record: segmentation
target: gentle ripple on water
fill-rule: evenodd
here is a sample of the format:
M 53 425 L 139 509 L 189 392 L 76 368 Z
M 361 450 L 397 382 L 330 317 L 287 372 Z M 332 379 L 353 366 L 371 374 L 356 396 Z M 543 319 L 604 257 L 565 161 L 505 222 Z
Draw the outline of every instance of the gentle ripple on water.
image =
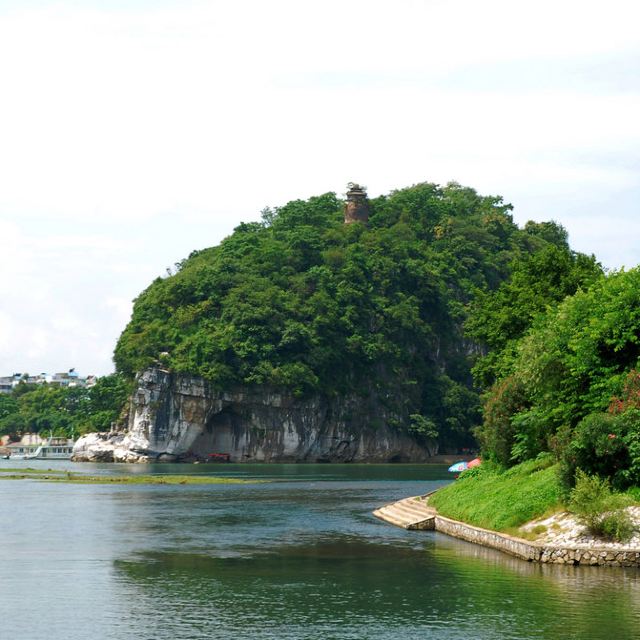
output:
M 6 481 L 2 486 L 0 613 L 4 622 L 0 637 L 9 640 L 122 640 L 130 638 L 157 640 L 228 638 L 346 640 L 350 639 L 477 638 L 484 640 L 588 640 L 637 638 L 640 625 L 640 581 L 635 570 L 534 565 L 439 534 L 399 530 L 373 518 L 370 510 L 386 502 L 432 489 L 449 480 L 442 468 L 415 466 L 226 465 L 213 469 L 216 473 L 275 479 L 268 483 L 244 485 L 59 485 L 28 481 Z M 148 472 L 148 467 L 85 466 L 91 473 Z M 153 472 L 183 472 L 190 467 L 152 466 Z M 211 467 L 192 469 L 196 473 L 212 473 Z

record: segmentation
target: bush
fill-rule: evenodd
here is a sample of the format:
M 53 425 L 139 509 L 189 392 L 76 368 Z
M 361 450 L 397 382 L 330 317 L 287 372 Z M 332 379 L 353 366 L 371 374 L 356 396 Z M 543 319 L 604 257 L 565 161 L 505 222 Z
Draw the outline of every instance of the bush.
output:
M 633 524 L 625 508 L 630 505 L 631 501 L 627 496 L 613 492 L 608 479 L 588 475 L 581 470 L 577 470 L 575 487 L 570 494 L 569 510 L 577 516 L 579 522 L 586 527 L 589 532 L 595 536 L 622 541 L 628 540 L 633 532 Z
M 526 400 L 525 390 L 517 378 L 510 376 L 493 387 L 485 399 L 483 424 L 474 432 L 480 443 L 484 458 L 491 459 L 504 466 L 513 464 L 512 454 L 515 441 L 515 428 L 511 417 L 525 408 Z
M 588 415 L 577 426 L 570 442 L 564 449 L 561 456 L 562 465 L 561 476 L 567 490 L 576 478 L 576 471 L 580 470 L 589 475 L 597 475 L 604 478 L 609 478 L 614 488 L 622 490 L 640 482 L 640 410 L 630 409 L 624 413 L 615 415 L 604 413 L 596 413 Z
M 603 533 L 603 537 L 621 542 L 627 541 L 632 537 L 634 530 L 633 523 L 625 510 L 620 510 L 615 512 L 605 515 L 600 522 L 600 527 Z
M 627 453 L 628 459 L 628 467 L 622 471 L 621 475 L 624 481 L 624 486 L 636 486 L 640 485 L 640 410 L 636 409 L 631 409 L 618 417 L 618 421 L 622 425 L 624 433 L 623 438 Z
M 517 462 L 523 462 L 526 460 L 533 459 L 541 453 L 548 449 L 548 441 L 547 425 L 544 419 L 536 409 L 523 411 L 513 416 L 512 421 L 513 427 L 515 432 L 514 437 L 514 443 L 511 450 L 511 460 Z

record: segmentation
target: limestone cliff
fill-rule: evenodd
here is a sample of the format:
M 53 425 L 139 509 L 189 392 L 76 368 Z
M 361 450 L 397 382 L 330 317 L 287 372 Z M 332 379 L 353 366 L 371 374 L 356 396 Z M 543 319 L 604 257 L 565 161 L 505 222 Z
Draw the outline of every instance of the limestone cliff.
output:
M 228 453 L 232 462 L 360 462 L 422 461 L 438 452 L 419 444 L 412 438 L 388 425 L 393 417 L 376 397 L 337 397 L 330 399 L 319 396 L 301 399 L 273 389 L 259 388 L 241 388 L 224 392 L 213 391 L 202 378 L 175 374 L 153 367 L 138 375 L 138 386 L 132 397 L 128 429 L 127 433 L 91 434 L 79 440 L 74 450 L 74 460 L 150 461 L 158 459 L 171 460 L 206 458 L 210 453 Z

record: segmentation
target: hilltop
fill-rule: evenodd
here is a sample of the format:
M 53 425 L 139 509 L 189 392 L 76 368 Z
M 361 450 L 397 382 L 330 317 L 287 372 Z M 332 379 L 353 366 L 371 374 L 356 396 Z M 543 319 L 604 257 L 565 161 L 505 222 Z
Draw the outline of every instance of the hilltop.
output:
M 497 196 L 481 196 L 473 189 L 453 183 L 445 186 L 423 183 L 368 200 L 363 190 L 364 216 L 354 215 L 345 223 L 345 203 L 332 192 L 263 211 L 261 222 L 243 223 L 217 246 L 190 254 L 169 277 L 157 278 L 135 301 L 132 319 L 118 341 L 114 356 L 118 372 L 130 379 L 150 367 L 158 367 L 174 376 L 198 376 L 212 393 L 284 393 L 303 402 L 319 398 L 331 403 L 350 398 L 340 405 L 341 421 L 348 422 L 348 411 L 368 413 L 367 424 L 405 433 L 416 441 L 453 449 L 473 445 L 472 429 L 480 424 L 480 391 L 495 379 L 501 359 L 541 312 L 602 276 L 595 258 L 571 251 L 565 230 L 555 222 L 529 223 L 520 229 L 513 221 L 510 206 Z M 246 422 L 245 409 L 228 419 L 230 423 Z

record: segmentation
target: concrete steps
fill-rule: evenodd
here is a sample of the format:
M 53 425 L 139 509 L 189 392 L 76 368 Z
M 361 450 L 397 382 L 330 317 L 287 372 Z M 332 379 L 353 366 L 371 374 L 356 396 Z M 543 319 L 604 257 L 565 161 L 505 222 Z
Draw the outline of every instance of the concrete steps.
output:
M 433 529 L 435 524 L 435 511 L 427 506 L 427 504 L 420 497 L 410 497 L 384 506 L 374 511 L 373 515 L 391 524 L 410 530 L 426 530 Z

